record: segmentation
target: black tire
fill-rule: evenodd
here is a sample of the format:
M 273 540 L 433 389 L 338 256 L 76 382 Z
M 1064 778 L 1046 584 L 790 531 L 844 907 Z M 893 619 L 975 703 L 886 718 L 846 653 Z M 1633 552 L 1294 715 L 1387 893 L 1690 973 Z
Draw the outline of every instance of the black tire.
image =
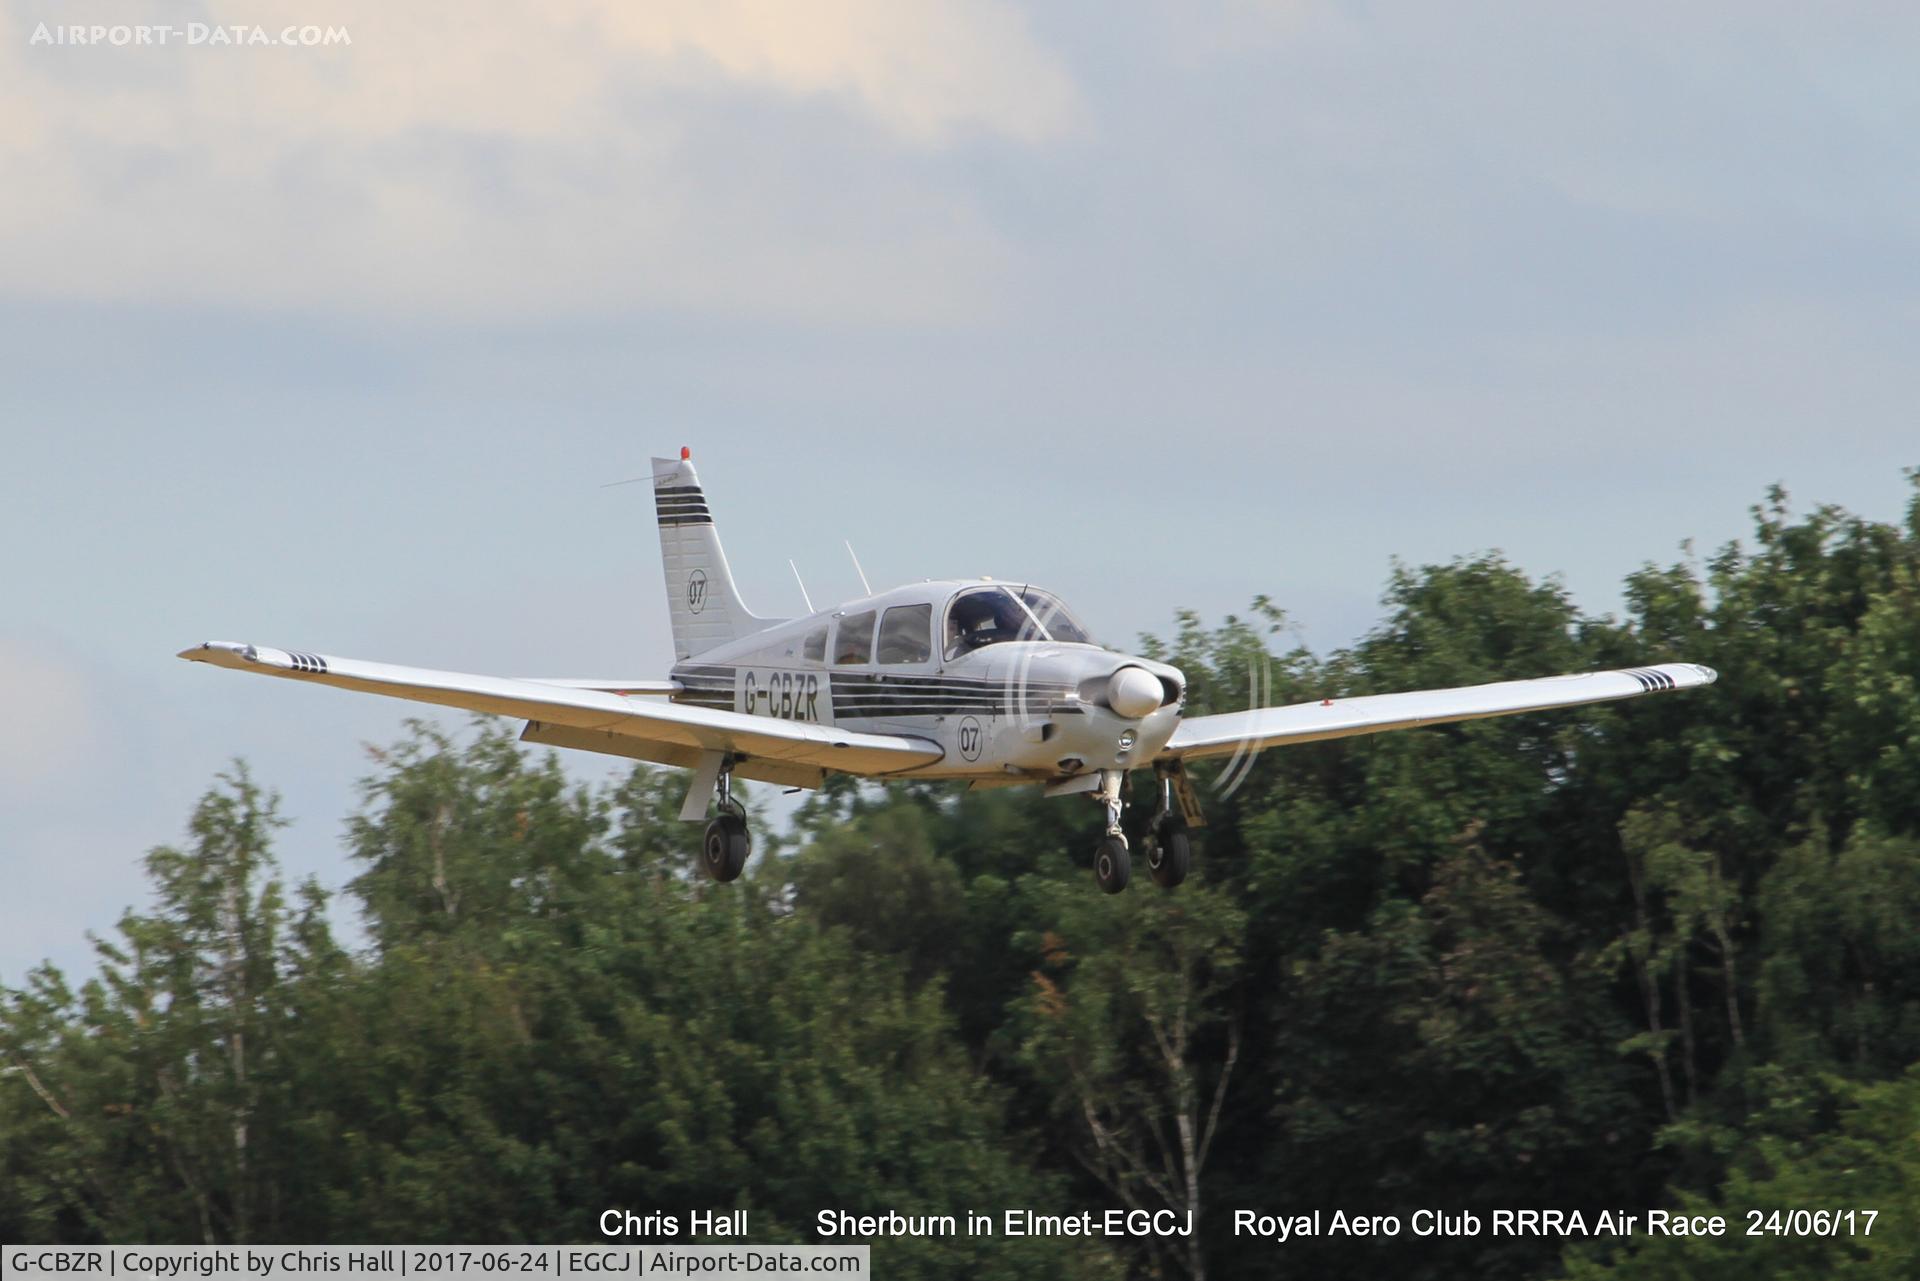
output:
M 732 882 L 741 874 L 751 853 L 750 835 L 745 821 L 736 814 L 723 813 L 711 821 L 706 828 L 702 850 L 702 866 L 712 879 L 719 882 Z
M 1191 866 L 1191 840 L 1187 826 L 1183 820 L 1175 816 L 1162 821 L 1153 835 L 1147 850 L 1148 868 L 1155 883 L 1164 889 L 1172 889 L 1182 884 L 1189 874 Z
M 1130 882 L 1131 858 L 1126 842 L 1120 837 L 1110 835 L 1103 838 L 1095 852 L 1094 865 L 1096 880 L 1103 892 L 1115 895 L 1125 890 Z

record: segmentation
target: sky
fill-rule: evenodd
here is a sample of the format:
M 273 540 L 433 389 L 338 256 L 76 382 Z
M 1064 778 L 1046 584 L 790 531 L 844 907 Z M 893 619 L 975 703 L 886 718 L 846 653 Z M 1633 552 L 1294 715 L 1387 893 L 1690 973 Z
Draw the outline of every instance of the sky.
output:
M 1920 253 L 1920 10 L 1905 4 L 1532 5 L 1090 0 L 502 0 L 484 7 L 447 0 L 0 0 L 0 983 L 44 958 L 85 969 L 86 936 L 147 901 L 142 855 L 181 836 L 194 800 L 235 757 L 284 796 L 286 870 L 337 887 L 353 873 L 339 840 L 370 758 L 418 708 L 180 663 L 177 650 L 213 638 L 494 674 L 657 679 L 671 655 L 647 488 L 605 486 L 689 445 L 745 596 L 759 613 L 799 612 L 791 556 L 817 603 L 854 594 L 849 538 L 875 584 L 984 573 L 1048 584 L 1110 642 L 1165 629 L 1183 606 L 1215 620 L 1268 593 L 1316 650 L 1346 645 L 1377 623 L 1388 569 L 1496 549 L 1596 612 L 1618 611 L 1625 574 L 1742 536 L 1767 485 L 1892 521 L 1920 456 Z M 303 45 L 301 26 L 349 40 Z

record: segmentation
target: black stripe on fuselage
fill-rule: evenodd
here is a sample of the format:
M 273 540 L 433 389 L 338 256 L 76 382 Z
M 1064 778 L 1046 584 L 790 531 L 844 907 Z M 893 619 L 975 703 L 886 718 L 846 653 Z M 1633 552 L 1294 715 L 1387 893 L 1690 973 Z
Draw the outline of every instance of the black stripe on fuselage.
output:
M 899 673 L 831 672 L 828 692 L 833 718 L 873 720 L 956 715 L 1003 716 L 1014 712 L 1076 714 L 1084 710 L 1077 701 L 1068 701 L 1075 687 L 1059 682 L 1021 684 L 995 680 Z M 717 664 L 691 664 L 675 668 L 672 675 L 684 688 L 672 698 L 675 702 L 723 710 L 734 710 L 736 667 Z
M 882 719 L 904 717 L 967 714 L 997 716 L 1016 710 L 1043 711 L 1063 700 L 1073 687 L 1057 683 L 1012 685 L 1005 681 L 877 673 L 835 673 L 832 680 L 832 700 L 836 718 Z

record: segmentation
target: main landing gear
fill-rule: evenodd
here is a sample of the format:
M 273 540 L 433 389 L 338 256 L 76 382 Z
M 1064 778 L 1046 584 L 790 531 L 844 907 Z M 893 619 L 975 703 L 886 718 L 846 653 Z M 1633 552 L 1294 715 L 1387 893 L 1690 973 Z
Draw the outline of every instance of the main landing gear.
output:
M 1191 840 L 1188 825 L 1181 810 L 1175 806 L 1174 781 L 1168 770 L 1156 770 L 1158 801 L 1143 842 L 1148 871 L 1157 885 L 1170 890 L 1186 880 L 1191 867 Z M 1128 841 L 1122 829 L 1124 770 L 1102 771 L 1094 797 L 1106 808 L 1106 830 L 1093 856 L 1096 882 L 1104 893 L 1116 894 L 1128 888 L 1131 872 L 1131 856 Z
M 1147 865 L 1154 882 L 1164 888 L 1171 889 L 1183 883 L 1191 869 L 1191 839 L 1186 823 L 1177 815 L 1171 815 L 1159 822 L 1149 835 L 1146 844 Z
M 702 847 L 702 865 L 709 876 L 717 882 L 731 882 L 740 875 L 751 853 L 751 841 L 744 807 L 732 798 L 730 792 L 731 758 L 721 762 L 715 783 L 720 813 L 706 826 Z

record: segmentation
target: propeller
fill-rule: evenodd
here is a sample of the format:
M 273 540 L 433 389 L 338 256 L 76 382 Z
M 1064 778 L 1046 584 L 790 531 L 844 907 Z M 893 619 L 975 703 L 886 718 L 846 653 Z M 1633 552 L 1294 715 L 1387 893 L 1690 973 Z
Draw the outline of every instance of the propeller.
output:
M 1227 763 L 1214 780 L 1213 789 L 1222 798 L 1230 797 L 1250 776 L 1261 749 L 1255 740 L 1249 737 L 1241 740 Z M 1270 705 L 1272 694 L 1271 660 L 1263 652 L 1257 662 L 1249 659 L 1247 710 L 1253 711 Z

